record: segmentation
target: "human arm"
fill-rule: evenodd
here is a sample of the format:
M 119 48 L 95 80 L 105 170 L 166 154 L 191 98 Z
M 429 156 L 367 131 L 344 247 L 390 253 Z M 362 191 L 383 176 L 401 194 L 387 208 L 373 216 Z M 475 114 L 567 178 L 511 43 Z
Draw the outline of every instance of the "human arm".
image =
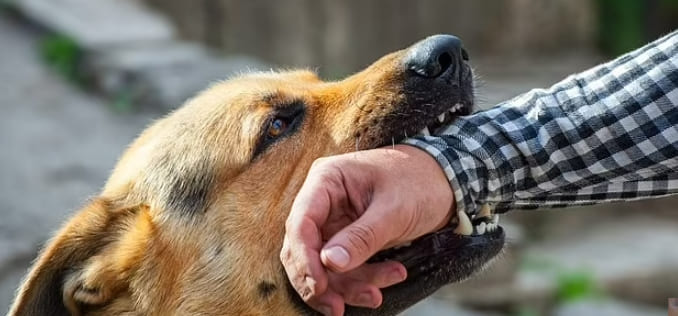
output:
M 670 35 L 608 63 L 568 78 L 547 90 L 534 90 L 489 110 L 458 119 L 434 137 L 419 136 L 406 140 L 406 144 L 422 148 L 438 161 L 432 167 L 425 151 L 411 151 L 421 159 L 406 159 L 392 166 L 401 170 L 419 170 L 422 174 L 414 173 L 372 187 L 375 191 L 362 193 L 369 197 L 372 193 L 404 195 L 409 199 L 394 199 L 392 206 L 377 208 L 366 207 L 364 214 L 377 211 L 386 223 L 396 218 L 385 214 L 406 210 L 411 200 L 426 201 L 433 189 L 453 188 L 456 210 L 474 214 L 481 204 L 492 203 L 500 213 L 513 208 L 533 208 L 545 206 L 562 206 L 632 199 L 678 193 L 678 106 L 678 32 Z M 331 289 L 333 285 L 341 284 L 344 274 L 334 274 L 333 280 L 328 277 L 337 266 L 321 253 L 338 244 L 332 241 L 362 238 L 359 232 L 373 230 L 370 234 L 387 236 L 394 233 L 381 226 L 372 225 L 367 229 L 351 230 L 352 223 L 347 223 L 324 245 L 319 232 L 327 225 L 328 215 L 312 216 L 318 212 L 343 212 L 345 208 L 314 204 L 311 197 L 320 194 L 335 196 L 350 186 L 344 179 L 375 181 L 374 177 L 361 178 L 361 174 L 380 168 L 388 148 L 369 151 L 373 159 L 371 164 L 353 165 L 350 172 L 334 174 L 335 183 L 318 181 L 332 168 L 346 164 L 347 156 L 325 158 L 324 168 L 312 168 L 288 219 L 286 237 L 281 257 L 292 284 L 305 300 L 317 308 L 330 306 L 331 312 L 340 313 L 345 298 L 350 305 L 354 296 L 367 289 L 374 295 L 369 305 L 378 304 L 378 289 L 390 281 L 376 285 L 368 280 L 353 288 L 344 288 L 343 294 Z M 385 244 L 382 239 L 361 248 L 344 241 L 343 247 L 356 254 L 360 264 Z M 433 199 L 426 208 L 430 214 L 440 211 L 448 212 L 449 205 Z M 426 190 L 397 191 L 397 185 L 407 183 Z M 443 172 L 446 177 L 431 176 L 426 171 Z M 367 152 L 358 152 L 353 157 L 363 157 Z M 382 271 L 375 269 L 372 275 L 381 275 Z M 410 182 L 428 180 L 420 185 Z M 390 227 L 399 231 L 403 227 Z
M 428 232 L 438 230 L 447 224 L 453 207 L 452 192 L 445 176 L 435 160 L 425 152 L 414 147 L 405 145 L 397 145 L 392 148 L 382 148 L 352 153 L 320 159 L 314 163 L 294 203 L 286 225 L 287 230 L 281 255 L 281 259 L 293 286 L 308 304 L 326 314 L 341 315 L 345 304 L 367 307 L 378 307 L 382 299 L 379 289 L 399 282 L 405 279 L 407 272 L 403 265 L 394 261 L 375 264 L 365 264 L 366 259 L 381 249 L 414 239 Z
M 458 210 L 474 214 L 481 205 L 488 203 L 495 206 L 495 212 L 504 212 L 511 209 L 566 206 L 630 200 L 678 193 L 678 58 L 678 32 L 674 32 L 644 47 L 582 73 L 571 76 L 547 90 L 539 89 L 531 91 L 486 111 L 458 119 L 436 136 L 428 137 L 418 136 L 404 142 L 430 152 L 443 168 L 453 188 Z

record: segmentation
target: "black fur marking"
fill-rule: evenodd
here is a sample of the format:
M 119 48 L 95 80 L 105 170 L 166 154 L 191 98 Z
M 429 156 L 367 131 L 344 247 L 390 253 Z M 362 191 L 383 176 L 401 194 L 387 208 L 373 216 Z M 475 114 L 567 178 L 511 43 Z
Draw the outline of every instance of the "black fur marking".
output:
M 207 207 L 207 201 L 209 190 L 213 181 L 213 177 L 204 170 L 197 170 L 181 175 L 174 179 L 170 195 L 168 201 L 170 208 L 178 210 L 184 214 L 188 214 L 205 211 Z
M 275 290 L 278 289 L 276 285 L 270 282 L 266 281 L 262 281 L 258 286 L 258 291 L 261 297 L 265 299 L 272 295 Z
M 161 158 L 159 165 L 162 171 L 163 178 L 168 179 L 169 190 L 167 191 L 158 188 L 160 192 L 165 192 L 165 199 L 167 206 L 171 209 L 187 215 L 205 212 L 208 206 L 208 196 L 215 179 L 213 168 L 207 159 L 203 159 L 196 162 L 182 161 L 175 158 L 173 159 L 168 156 Z

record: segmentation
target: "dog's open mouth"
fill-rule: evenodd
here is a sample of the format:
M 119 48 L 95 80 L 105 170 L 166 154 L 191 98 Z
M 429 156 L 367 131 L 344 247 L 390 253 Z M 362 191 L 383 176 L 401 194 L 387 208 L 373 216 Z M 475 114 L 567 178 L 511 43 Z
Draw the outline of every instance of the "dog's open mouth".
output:
M 412 108 L 403 112 L 410 114 L 405 122 L 401 121 L 390 124 L 387 123 L 384 129 L 386 133 L 380 143 L 376 146 L 370 146 L 367 148 L 372 148 L 388 146 L 398 143 L 408 137 L 417 136 L 430 136 L 438 132 L 442 128 L 444 128 L 458 117 L 467 115 L 471 113 L 473 108 L 472 104 L 458 102 L 448 108 L 435 104 L 428 104 L 429 109 Z
M 449 225 L 440 230 L 421 237 L 409 243 L 381 251 L 371 258 L 368 262 L 375 262 L 393 260 L 403 263 L 407 269 L 408 273 L 407 279 L 403 282 L 382 290 L 384 299 L 382 306 L 376 309 L 358 308 L 347 306 L 346 315 L 394 315 L 430 295 L 444 285 L 466 279 L 483 268 L 489 261 L 497 255 L 504 245 L 504 231 L 498 224 L 498 215 L 492 213 L 489 207 L 485 206 L 478 214 L 470 217 L 463 212 L 459 212 Z
M 447 251 L 456 249 L 478 240 L 480 238 L 503 235 L 503 229 L 498 225 L 499 219 L 499 215 L 491 213 L 490 208 L 486 206 L 482 208 L 481 212 L 471 218 L 464 212 L 459 212 L 457 217 L 454 217 L 449 225 L 440 230 L 421 237 L 411 242 L 381 251 L 371 258 L 370 262 L 391 260 L 398 261 L 404 264 L 409 270 L 414 268 L 414 274 L 408 274 L 408 278 L 416 278 L 417 274 L 425 273 L 427 268 L 430 264 L 427 259 L 429 257 L 445 255 Z
M 438 129 L 447 125 L 453 121 L 457 116 L 461 116 L 470 114 L 472 109 L 472 105 L 467 105 L 460 103 L 456 103 L 455 105 L 438 115 L 437 115 L 435 120 L 433 120 L 420 130 L 419 129 L 418 135 L 431 136 L 431 133 L 435 133 Z

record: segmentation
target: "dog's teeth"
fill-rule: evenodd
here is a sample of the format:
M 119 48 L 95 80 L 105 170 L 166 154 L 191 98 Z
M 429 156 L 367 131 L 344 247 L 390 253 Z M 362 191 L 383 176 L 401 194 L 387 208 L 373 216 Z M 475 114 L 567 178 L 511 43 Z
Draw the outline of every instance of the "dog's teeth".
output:
M 423 134 L 425 136 L 430 136 L 430 133 L 428 127 L 424 127 L 420 132 L 420 134 Z
M 455 113 L 463 107 L 463 105 L 459 103 L 456 104 L 449 109 L 449 112 L 454 113 Z
M 442 115 L 441 113 L 438 117 L 438 121 L 441 123 L 444 122 L 445 116 L 444 112 Z
M 493 215 L 492 216 L 492 222 L 494 225 L 498 225 L 499 219 L 499 215 L 495 214 Z
M 489 223 L 491 224 L 487 224 L 487 230 L 488 232 L 492 232 L 495 231 L 497 226 L 495 224 Z
M 486 224 L 487 223 L 483 222 L 482 223 L 476 226 L 476 230 L 479 235 L 481 235 L 485 233 L 486 229 Z
M 459 222 L 455 230 L 454 229 L 454 233 L 461 235 L 471 235 L 473 232 L 473 227 L 470 220 L 468 216 L 465 212 L 461 211 L 462 212 L 458 212 L 458 222 Z

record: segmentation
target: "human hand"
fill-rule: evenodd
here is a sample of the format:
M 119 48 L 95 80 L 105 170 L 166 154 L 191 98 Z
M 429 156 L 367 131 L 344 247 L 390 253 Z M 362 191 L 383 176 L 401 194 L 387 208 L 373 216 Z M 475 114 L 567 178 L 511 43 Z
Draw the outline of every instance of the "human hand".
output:
M 448 223 L 454 203 L 453 195 L 447 179 L 437 162 L 429 154 L 417 148 L 405 145 L 398 145 L 391 148 L 381 148 L 319 159 L 313 165 L 293 204 L 291 212 L 286 223 L 286 233 L 280 257 L 293 287 L 307 304 L 327 315 L 343 315 L 345 304 L 375 308 L 382 303 L 381 289 L 402 281 L 406 278 L 406 268 L 398 262 L 389 262 L 366 264 L 366 260 L 380 250 L 401 244 L 443 227 Z

